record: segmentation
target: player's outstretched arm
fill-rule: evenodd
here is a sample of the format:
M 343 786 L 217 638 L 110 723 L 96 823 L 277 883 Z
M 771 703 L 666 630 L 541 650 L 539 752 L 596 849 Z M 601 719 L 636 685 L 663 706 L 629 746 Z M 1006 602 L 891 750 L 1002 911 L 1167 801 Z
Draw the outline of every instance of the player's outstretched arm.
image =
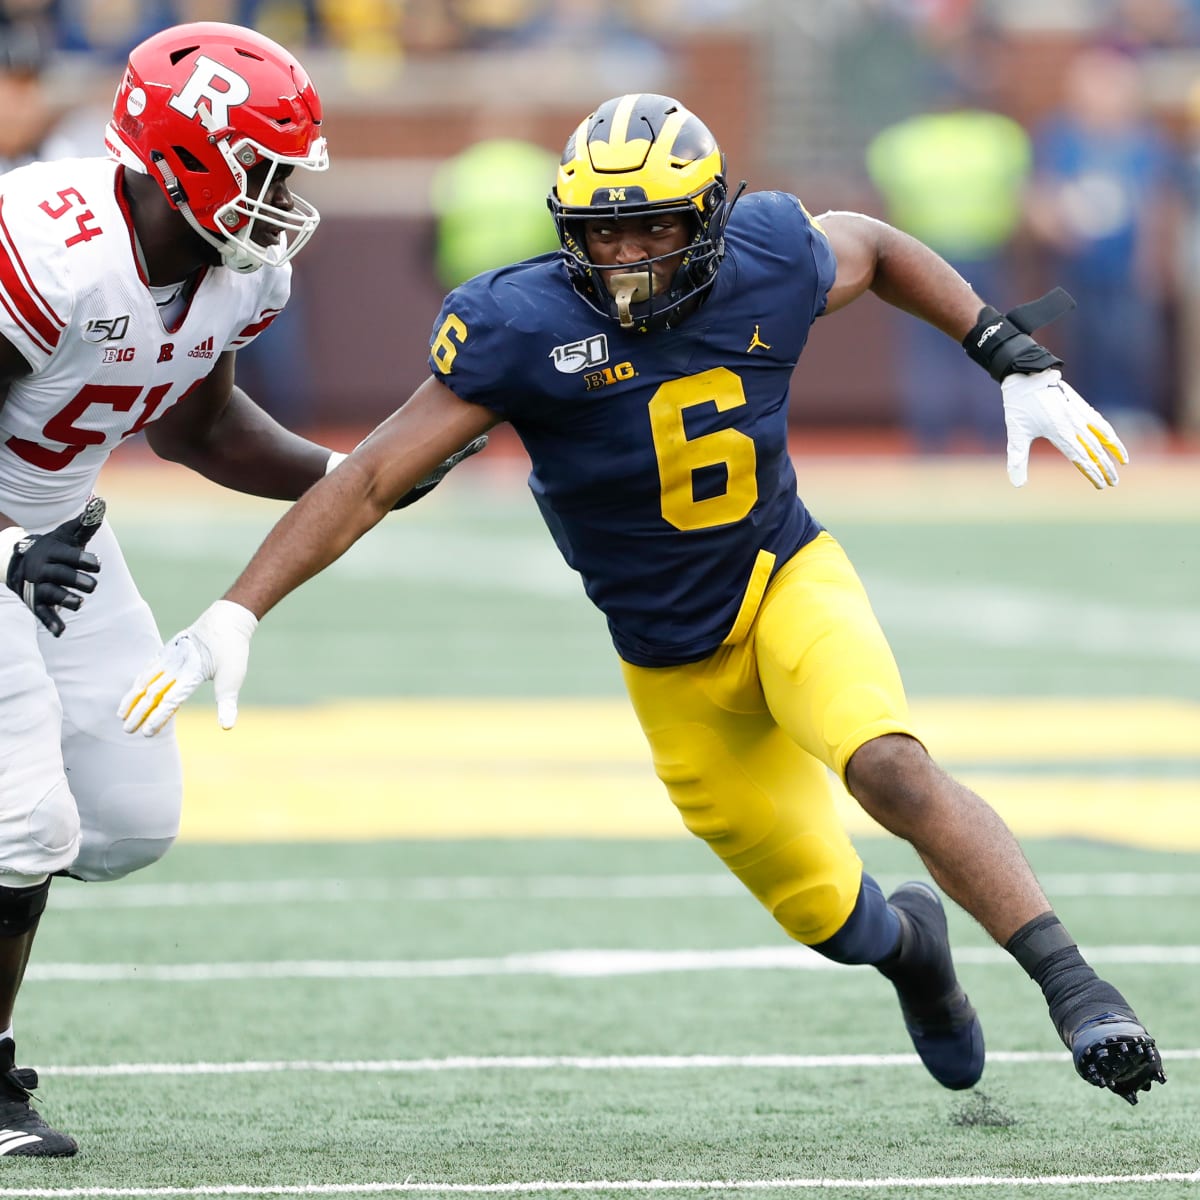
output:
M 467 459 L 482 451 L 488 444 L 488 434 L 481 434 L 459 450 L 449 456 L 411 489 L 397 500 L 393 507 L 393 511 L 405 508 L 428 495 L 446 476 L 454 468 Z M 325 469 L 326 474 L 337 468 L 350 455 L 335 450 L 330 456 Z
M 1008 439 L 1008 471 L 1011 482 L 1018 487 L 1026 482 L 1030 444 L 1038 437 L 1046 438 L 1098 489 L 1118 484 L 1117 464 L 1128 463 L 1128 453 L 1110 424 L 1061 378 L 1062 361 L 1029 336 L 1033 331 L 1075 305 L 1061 288 L 1040 300 L 1003 314 L 985 303 L 945 260 L 924 244 L 878 220 L 854 213 L 832 212 L 818 218 L 836 255 L 837 271 L 825 312 L 834 312 L 869 290 L 889 303 L 924 320 L 961 342 L 967 354 L 1001 384 Z
M 147 442 L 159 457 L 187 466 L 212 481 L 236 491 L 274 499 L 295 500 L 314 483 L 339 465 L 348 456 L 307 439 L 285 428 L 234 383 L 236 353 L 228 351 L 221 355 L 211 373 L 161 418 L 146 427 Z M 485 446 L 484 436 L 450 454 L 395 503 L 396 508 L 404 507 L 429 494 L 453 467 Z
M 219 723 L 229 729 L 236 719 L 238 693 L 246 673 L 250 640 L 261 618 L 288 593 L 332 563 L 440 463 L 496 423 L 492 412 L 463 401 L 432 377 L 395 413 L 384 422 L 336 469 L 305 493 L 276 524 L 231 589 L 190 626 L 174 637 L 137 677 L 117 708 L 125 731 L 154 735 L 203 681 L 211 678 L 216 686 Z
M 234 384 L 236 354 L 228 350 L 220 356 L 210 374 L 160 418 L 146 426 L 146 441 L 160 458 L 182 464 L 218 484 L 243 493 L 275 499 L 295 500 L 323 475 L 332 451 L 284 428 Z

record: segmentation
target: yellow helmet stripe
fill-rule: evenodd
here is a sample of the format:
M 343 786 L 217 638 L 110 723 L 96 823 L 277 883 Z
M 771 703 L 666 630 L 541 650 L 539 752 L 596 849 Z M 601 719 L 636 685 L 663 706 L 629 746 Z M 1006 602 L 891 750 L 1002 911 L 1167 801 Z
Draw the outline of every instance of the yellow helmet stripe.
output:
M 632 94 L 621 97 L 613 115 L 610 131 L 607 140 L 611 148 L 624 144 L 627 140 L 629 123 L 641 95 Z
M 639 94 L 621 97 L 614 110 L 612 118 L 600 132 L 600 137 L 589 140 L 587 148 L 592 165 L 597 171 L 635 171 L 641 169 L 651 148 L 651 141 L 646 137 L 629 138 L 631 122 L 642 98 Z

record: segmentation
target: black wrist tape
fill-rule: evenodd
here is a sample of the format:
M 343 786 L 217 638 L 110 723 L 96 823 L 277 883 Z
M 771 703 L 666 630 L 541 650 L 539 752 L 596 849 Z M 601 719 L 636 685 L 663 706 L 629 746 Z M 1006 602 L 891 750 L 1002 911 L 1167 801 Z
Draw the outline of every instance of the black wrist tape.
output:
M 1059 954 L 1063 950 L 1077 950 L 1076 944 L 1053 912 L 1048 912 L 1026 923 L 1006 942 L 1005 948 L 1031 977 L 1036 979 L 1038 971 L 1050 956 Z
M 998 383 L 1012 373 L 1031 374 L 1063 365 L 1063 360 L 1053 354 L 992 306 L 984 306 L 980 312 L 978 322 L 961 342 L 969 357 L 985 369 Z

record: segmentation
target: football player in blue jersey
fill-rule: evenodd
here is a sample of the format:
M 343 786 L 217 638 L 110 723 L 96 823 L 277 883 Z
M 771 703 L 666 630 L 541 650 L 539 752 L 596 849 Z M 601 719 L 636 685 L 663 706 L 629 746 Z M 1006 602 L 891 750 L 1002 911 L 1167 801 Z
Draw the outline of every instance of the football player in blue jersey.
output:
M 605 101 L 569 137 L 550 202 L 563 250 L 477 276 L 450 293 L 432 329 L 429 380 L 279 522 L 232 588 L 143 670 L 120 705 L 126 731 L 154 735 L 203 679 L 214 679 L 220 724 L 231 727 L 257 621 L 289 592 L 335 560 L 438 462 L 500 421 L 511 422 L 533 461 L 529 484 L 557 545 L 606 619 L 658 773 L 689 830 L 704 839 L 793 939 L 840 963 L 872 964 L 894 985 L 911 1040 L 931 1075 L 948 1089 L 974 1086 L 985 1066 L 981 1023 L 956 978 L 939 894 L 923 883 L 907 883 L 885 899 L 837 819 L 826 772 L 832 768 L 871 817 L 915 847 L 942 891 L 975 917 L 1043 989 L 1053 1021 L 1083 1078 L 1132 1102 L 1164 1074 L 1156 1044 L 1118 990 L 1096 976 L 1053 911 L 1010 831 L 992 808 L 931 761 L 911 720 L 894 658 L 846 554 L 801 502 L 788 452 L 787 404 L 792 373 L 814 321 L 869 291 L 941 329 L 997 380 L 1010 435 L 1008 468 L 1013 484 L 1024 484 L 1031 439 L 1046 437 L 1098 488 L 1114 486 L 1126 453 L 1112 427 L 1061 379 L 1061 363 L 1029 334 L 1071 304 L 1062 292 L 1001 315 L 925 245 L 866 215 L 836 212 L 814 221 L 793 194 L 730 191 L 721 153 L 706 125 L 673 98 L 638 93 Z

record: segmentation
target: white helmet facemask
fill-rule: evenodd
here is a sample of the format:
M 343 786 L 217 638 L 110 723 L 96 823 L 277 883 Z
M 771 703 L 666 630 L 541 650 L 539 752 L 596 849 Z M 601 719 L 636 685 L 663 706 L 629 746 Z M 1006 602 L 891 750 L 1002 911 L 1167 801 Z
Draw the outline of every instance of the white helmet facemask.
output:
M 217 210 L 215 216 L 217 224 L 234 226 L 244 221 L 240 228 L 225 234 L 218 246 L 227 266 L 242 273 L 256 270 L 265 265 L 277 266 L 291 259 L 311 237 L 320 221 L 320 213 L 311 203 L 292 192 L 290 210 L 269 203 L 262 198 L 270 195 L 280 167 L 294 167 L 319 172 L 329 168 L 325 138 L 315 141 L 309 155 L 304 158 L 281 157 L 249 139 L 243 139 L 232 146 L 222 143 L 219 147 L 241 185 L 241 195 Z M 265 159 L 271 163 L 256 197 L 248 193 L 247 165 L 252 166 Z M 264 227 L 274 231 L 275 239 L 265 246 L 251 236 Z
M 177 194 L 177 208 L 201 238 L 218 250 L 225 266 L 239 273 L 251 273 L 265 266 L 278 266 L 294 257 L 316 230 L 321 218 L 317 208 L 295 193 L 291 193 L 292 208 L 285 209 L 264 200 L 271 192 L 280 167 L 296 167 L 318 172 L 328 169 L 327 143 L 323 137 L 315 141 L 309 154 L 302 158 L 280 156 L 250 138 L 243 138 L 232 146 L 226 140 L 217 144 L 240 188 L 239 195 L 215 211 L 217 225 L 235 227 L 218 234 L 201 225 L 181 195 L 177 182 L 164 160 L 156 156 L 155 164 L 169 193 Z M 256 197 L 249 194 L 249 170 L 263 160 L 271 164 Z M 273 241 L 262 245 L 251 236 L 264 226 L 276 233 Z

